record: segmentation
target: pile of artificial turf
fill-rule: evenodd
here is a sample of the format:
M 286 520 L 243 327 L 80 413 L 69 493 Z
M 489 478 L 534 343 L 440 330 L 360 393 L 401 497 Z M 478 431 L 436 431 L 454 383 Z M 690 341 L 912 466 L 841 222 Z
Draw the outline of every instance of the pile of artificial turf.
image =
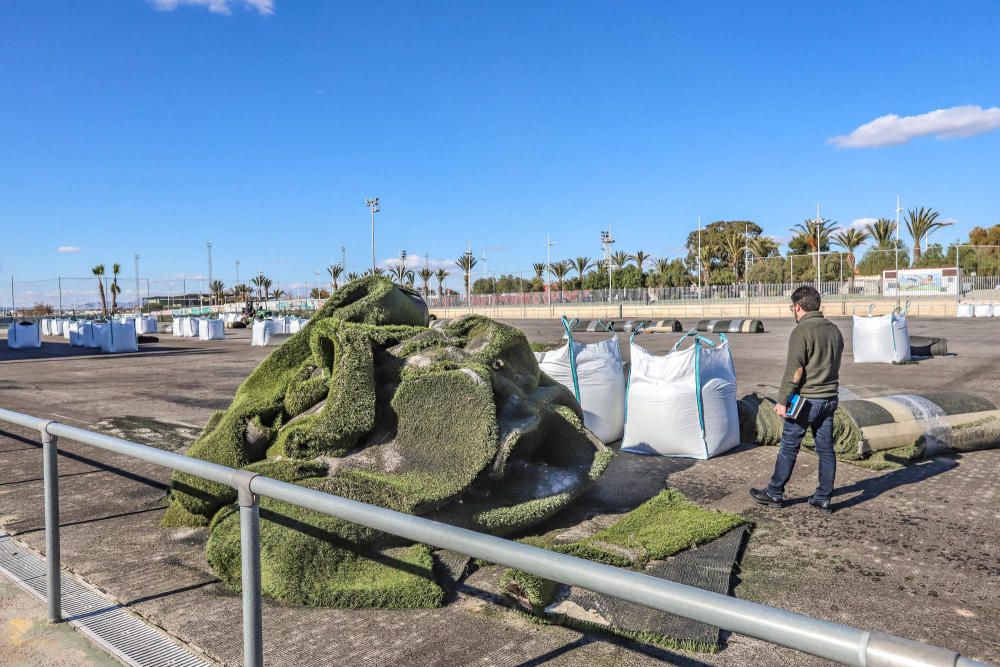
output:
M 263 361 L 239 388 L 229 409 L 216 413 L 187 454 L 337 495 L 496 534 L 521 530 L 551 517 L 579 495 L 605 470 L 612 452 L 583 427 L 581 409 L 569 391 L 540 372 L 528 342 L 520 331 L 479 316 L 469 316 L 430 330 L 426 306 L 416 293 L 379 278 L 368 278 L 348 284 L 333 294 L 314 318 Z M 268 499 L 261 499 L 261 560 L 263 593 L 278 599 L 304 604 L 343 607 L 428 607 L 440 604 L 444 593 L 434 578 L 430 549 L 331 517 Z M 232 488 L 176 472 L 164 525 L 210 525 L 207 558 L 218 576 L 232 588 L 240 588 L 239 518 Z

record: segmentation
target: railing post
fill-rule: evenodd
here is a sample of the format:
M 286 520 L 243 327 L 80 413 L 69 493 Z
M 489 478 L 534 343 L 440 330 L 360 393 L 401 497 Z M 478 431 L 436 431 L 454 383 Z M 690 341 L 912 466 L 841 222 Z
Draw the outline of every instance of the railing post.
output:
M 48 427 L 51 422 L 46 422 L 41 429 L 41 434 L 43 453 L 44 515 L 47 570 L 46 590 L 48 622 L 57 623 L 62 621 L 61 606 L 61 573 L 59 523 L 58 454 L 58 438 L 48 433 Z
M 259 498 L 250 489 L 250 482 L 257 474 L 240 471 L 233 474 L 234 485 L 238 492 L 238 502 L 240 514 L 241 552 L 241 571 L 244 667 L 263 667 L 263 652 L 261 594 Z

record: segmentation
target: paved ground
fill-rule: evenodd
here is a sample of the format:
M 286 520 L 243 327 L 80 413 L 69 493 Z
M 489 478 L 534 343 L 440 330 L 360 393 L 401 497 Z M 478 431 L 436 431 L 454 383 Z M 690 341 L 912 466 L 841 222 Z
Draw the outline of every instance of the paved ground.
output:
M 746 495 L 746 487 L 766 480 L 775 455 L 774 449 L 747 447 L 707 462 L 620 455 L 604 483 L 581 500 L 581 507 L 627 510 L 667 483 L 705 505 L 748 514 L 758 525 L 745 553 L 736 595 L 827 619 L 948 646 L 974 658 L 1000 663 L 1000 535 L 997 484 L 1000 450 L 934 459 L 901 471 L 878 474 L 843 464 L 838 471 L 837 513 L 823 517 L 801 502 L 814 486 L 815 459 L 803 454 L 789 493 L 798 501 L 780 512 L 757 508 Z M 725 649 L 716 655 L 686 655 L 529 622 L 493 602 L 495 568 L 473 574 L 453 604 L 435 611 L 337 611 L 268 603 L 264 612 L 268 664 L 538 665 L 757 664 L 820 665 L 824 662 L 742 637 L 730 636 Z M 216 581 L 203 557 L 204 531 L 159 529 L 168 475 L 161 470 L 65 441 L 60 461 L 64 564 L 138 613 L 228 665 L 240 663 L 240 602 Z M 60 340 L 29 354 L 8 352 L 0 343 L 0 406 L 91 428 L 129 428 L 106 419 L 135 416 L 199 428 L 214 409 L 225 407 L 238 384 L 270 350 L 250 347 L 244 331 L 222 343 L 166 338 L 137 354 L 110 357 L 72 352 Z M 901 366 L 844 364 L 845 386 L 861 396 L 948 387 L 976 392 L 1000 402 L 1000 361 L 996 355 L 1000 321 L 912 320 L 913 333 L 944 335 L 957 356 Z M 43 548 L 40 453 L 32 435 L 14 430 L 0 437 L 0 526 L 35 548 Z M 775 389 L 791 321 L 769 321 L 769 334 L 731 336 L 741 391 Z M 134 422 L 130 437 L 173 449 L 179 442 L 156 431 L 156 423 Z M 562 328 L 556 321 L 519 321 L 533 341 L 556 341 Z M 637 339 L 653 351 L 666 351 L 678 336 L 654 335 Z M 838 320 L 849 339 L 850 320 Z M 7 650 L 0 636 L 0 657 Z M 576 520 L 572 510 L 562 521 Z

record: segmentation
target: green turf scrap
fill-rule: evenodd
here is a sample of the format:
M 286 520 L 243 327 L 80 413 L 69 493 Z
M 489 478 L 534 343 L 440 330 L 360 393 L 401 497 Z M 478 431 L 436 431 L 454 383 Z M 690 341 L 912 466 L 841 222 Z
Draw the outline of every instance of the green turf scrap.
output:
M 520 542 L 597 562 L 642 571 L 650 561 L 665 559 L 689 548 L 715 540 L 748 521 L 740 515 L 702 508 L 675 490 L 667 489 L 625 515 L 614 524 L 588 538 L 570 543 L 557 543 L 547 536 L 524 537 Z M 501 593 L 540 615 L 554 600 L 559 588 L 558 584 L 532 574 L 509 568 L 502 572 L 499 585 Z M 676 640 L 653 633 L 638 633 L 615 627 L 614 634 L 665 646 L 677 646 Z M 703 651 L 715 649 L 707 645 L 688 646 L 684 647 Z M 596 625 L 591 628 L 611 631 L 607 627 Z M 576 619 L 563 619 L 571 626 Z
M 351 499 L 501 534 L 527 528 L 553 515 L 582 493 L 606 468 L 613 453 L 583 427 L 581 409 L 570 392 L 540 372 L 524 335 L 516 329 L 479 316 L 468 316 L 437 329 L 426 329 L 426 310 L 387 280 L 365 280 L 339 289 L 303 329 L 274 351 L 239 388 L 233 402 L 202 435 L 190 454 Z M 320 515 L 264 499 L 261 506 L 265 594 L 284 600 L 314 605 L 419 607 L 440 605 L 442 593 L 431 577 L 432 560 L 424 548 Z M 238 519 L 232 489 L 175 475 L 171 517 L 210 519 L 209 561 L 219 577 L 235 588 L 240 570 Z

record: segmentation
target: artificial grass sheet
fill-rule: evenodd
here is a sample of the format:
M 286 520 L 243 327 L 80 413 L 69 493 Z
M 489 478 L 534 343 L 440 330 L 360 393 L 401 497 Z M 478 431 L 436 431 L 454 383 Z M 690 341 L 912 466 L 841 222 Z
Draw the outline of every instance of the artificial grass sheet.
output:
M 188 455 L 353 499 L 499 534 L 525 529 L 555 514 L 585 490 L 606 468 L 612 452 L 583 427 L 581 409 L 570 392 L 541 373 L 522 332 L 480 316 L 469 316 L 430 330 L 426 306 L 415 293 L 377 277 L 350 283 L 333 294 L 314 317 L 259 365 L 238 389 L 230 407 L 214 416 Z M 316 513 L 264 498 L 261 502 L 261 562 L 264 593 L 277 599 L 309 605 L 344 607 L 428 607 L 440 605 L 444 593 L 434 579 L 430 549 Z M 207 557 L 217 575 L 232 588 L 240 588 L 239 520 L 232 488 L 176 473 L 164 525 L 210 525 Z
M 749 522 L 740 515 L 702 508 L 676 490 L 666 489 L 619 519 L 616 523 L 584 539 L 567 543 L 558 543 L 544 536 L 523 538 L 525 543 L 606 564 L 644 571 L 655 561 L 662 561 L 687 549 L 716 540 L 732 530 Z M 503 571 L 499 583 L 501 592 L 536 614 L 567 624 L 590 628 L 600 627 L 577 619 L 548 615 L 545 609 L 554 602 L 562 587 L 556 583 L 528 573 L 508 568 Z M 712 646 L 680 643 L 674 638 L 611 624 L 603 629 L 622 636 L 661 645 L 696 650 L 713 650 Z

